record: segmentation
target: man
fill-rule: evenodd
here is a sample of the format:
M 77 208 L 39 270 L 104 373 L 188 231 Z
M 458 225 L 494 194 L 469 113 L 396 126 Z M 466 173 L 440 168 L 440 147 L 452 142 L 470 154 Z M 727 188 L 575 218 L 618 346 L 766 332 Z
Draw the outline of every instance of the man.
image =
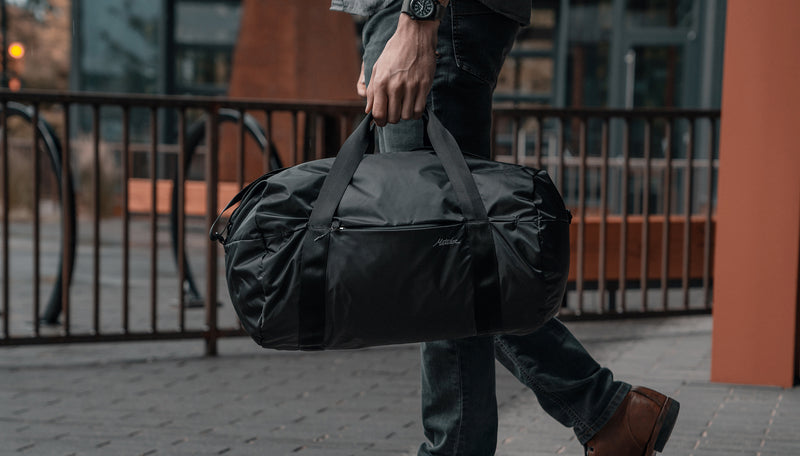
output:
M 600 367 L 563 324 L 554 318 L 532 334 L 521 336 L 484 336 L 422 344 L 422 407 L 424 432 L 429 441 L 421 446 L 418 455 L 494 455 L 497 435 L 497 412 L 494 364 L 495 357 L 532 391 L 546 412 L 564 425 L 572 428 L 590 456 L 650 456 L 663 449 L 677 418 L 679 403 L 659 393 L 614 380 L 611 371 Z M 380 151 L 407 150 L 427 145 L 421 117 L 427 104 L 455 137 L 464 152 L 488 156 L 490 148 L 492 95 L 500 69 L 520 26 L 529 22 L 530 0 L 332 0 L 332 9 L 368 16 L 363 32 L 364 60 L 357 90 L 367 98 L 366 112 L 371 112 L 379 128 L 376 136 Z

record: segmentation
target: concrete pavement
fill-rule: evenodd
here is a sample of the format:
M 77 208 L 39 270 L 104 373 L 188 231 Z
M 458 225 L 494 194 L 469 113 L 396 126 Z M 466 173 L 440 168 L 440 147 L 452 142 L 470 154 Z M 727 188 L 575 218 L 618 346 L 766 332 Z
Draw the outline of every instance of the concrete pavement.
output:
M 420 421 L 418 345 L 410 345 L 354 351 L 311 353 L 276 352 L 260 349 L 248 339 L 222 340 L 218 358 L 203 357 L 201 341 L 0 348 L 0 455 L 71 455 L 400 455 L 413 454 L 423 438 Z M 709 382 L 711 317 L 703 316 L 636 321 L 574 322 L 568 324 L 595 357 L 627 382 L 647 385 L 670 394 L 681 402 L 681 415 L 664 455 L 800 455 L 800 390 L 715 384 Z M 497 455 L 580 455 L 583 450 L 571 433 L 542 412 L 533 394 L 497 365 L 500 430 Z
M 322 455 L 413 455 L 423 438 L 420 420 L 418 345 L 410 345 L 341 352 L 293 353 L 263 350 L 244 338 L 220 341 L 220 357 L 204 358 L 202 340 L 0 348 L 0 455 Z M 800 390 L 711 384 L 709 380 L 711 317 L 703 316 L 630 321 L 576 322 L 567 323 L 595 357 L 621 379 L 663 391 L 681 401 L 681 416 L 664 455 L 800 455 Z M 500 428 L 497 455 L 581 455 L 583 450 L 572 434 L 541 411 L 533 394 L 498 364 L 497 376 Z M 32 332 L 30 230 L 23 222 L 11 225 L 11 331 L 15 336 Z M 101 294 L 100 325 L 104 333 L 119 331 L 121 266 L 119 220 L 109 220 L 102 224 L 99 285 Z M 146 221 L 135 221 L 131 241 L 131 329 L 146 330 L 150 327 L 149 230 Z M 158 327 L 168 329 L 178 324 L 176 298 L 180 290 L 163 219 L 158 230 Z M 91 332 L 91 235 L 83 228 L 80 238 L 72 295 L 73 331 Z M 42 250 L 43 298 L 48 295 L 58 259 L 58 229 L 52 223 L 44 225 Z M 204 229 L 189 230 L 190 260 L 197 274 L 203 274 L 202 252 L 208 242 Z M 203 328 L 203 311 L 187 310 L 187 328 Z M 226 328 L 236 324 L 230 304 L 220 307 L 220 324 Z M 639 292 L 632 291 L 632 304 Z M 43 327 L 45 333 L 59 330 Z

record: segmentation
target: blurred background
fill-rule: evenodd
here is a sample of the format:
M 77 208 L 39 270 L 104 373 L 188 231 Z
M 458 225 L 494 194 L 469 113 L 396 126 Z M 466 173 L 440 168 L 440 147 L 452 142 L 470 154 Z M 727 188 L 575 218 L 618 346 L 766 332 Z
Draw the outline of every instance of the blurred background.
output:
M 0 384 L 0 442 L 17 452 L 56 454 L 221 454 L 233 450 L 242 454 L 409 454 L 420 440 L 417 346 L 292 355 L 259 349 L 244 336 L 226 290 L 223 248 L 208 239 L 218 214 L 240 189 L 266 172 L 333 155 L 364 115 L 364 102 L 356 93 L 364 18 L 329 11 L 329 0 L 0 0 Z M 797 454 L 800 384 L 800 161 L 795 136 L 800 101 L 799 0 L 532 0 L 530 25 L 520 30 L 495 91 L 491 156 L 496 160 L 547 170 L 571 210 L 569 280 L 559 316 L 617 377 L 656 388 L 680 400 L 683 410 L 668 450 L 675 454 Z M 572 433 L 546 418 L 530 392 L 499 368 L 497 388 L 502 432 L 498 454 L 530 454 L 533 443 L 558 454 L 581 450 Z
M 180 308 L 205 305 L 204 291 L 196 272 L 215 267 L 201 253 L 205 248 L 205 220 L 245 184 L 269 169 L 333 155 L 360 116 L 361 104 L 355 90 L 361 56 L 360 33 L 365 18 L 330 12 L 328 0 L 7 0 L 0 2 L 5 53 L 2 79 L 17 98 L 8 104 L 8 219 L 23 222 L 40 219 L 52 230 L 54 252 L 63 238 L 69 241 L 49 261 L 43 258 L 31 299 L 43 323 L 57 324 L 63 307 L 62 283 L 85 281 L 93 302 L 73 324 L 94 322 L 95 330 L 129 331 L 128 308 L 101 312 L 106 295 L 129 300 L 138 276 L 129 267 L 142 252 L 142 298 L 150 302 L 139 323 L 152 328 L 167 309 L 154 303 L 177 300 Z M 530 25 L 522 29 L 500 75 L 495 97 L 494 158 L 549 170 L 579 222 L 572 225 L 572 273 L 562 316 L 703 313 L 711 311 L 719 121 L 726 10 L 726 0 L 545 0 L 532 2 Z M 33 147 L 31 129 L 35 116 L 41 137 Z M 160 277 L 180 283 L 172 289 L 155 285 Z M 213 173 L 209 174 L 208 143 L 213 140 Z M 208 186 L 213 184 L 216 204 L 210 205 Z M 140 233 L 143 250 L 130 250 Z M 226 97 L 224 107 L 210 97 Z M 235 316 L 222 311 L 235 326 Z M 178 325 L 185 330 L 182 310 Z
M 356 92 L 364 18 L 331 12 L 326 0 L 1 0 L 0 5 L 4 126 L 3 236 L 12 242 L 4 252 L 4 299 L 3 340 L 7 343 L 79 340 L 126 340 L 140 338 L 206 338 L 211 353 L 216 336 L 241 335 L 233 311 L 212 304 L 228 300 L 221 288 L 221 253 L 208 243 L 207 231 L 217 212 L 242 186 L 269 170 L 334 155 L 364 111 Z M 570 279 L 562 318 L 611 318 L 715 313 L 719 163 L 723 70 L 741 86 L 790 91 L 788 86 L 771 84 L 773 62 L 784 63 L 791 40 L 770 38 L 789 30 L 770 23 L 798 12 L 793 2 L 779 2 L 763 8 L 744 2 L 735 16 L 727 0 L 534 0 L 530 25 L 522 29 L 501 73 L 495 95 L 492 154 L 495 159 L 548 170 L 573 212 Z M 783 120 L 774 102 L 763 115 L 733 108 L 727 119 L 742 116 L 727 144 L 734 158 L 740 131 L 767 131 Z M 763 27 L 732 34 L 730 24 L 772 14 Z M 739 37 L 744 54 L 725 53 L 726 37 Z M 751 138 L 759 144 L 782 138 L 781 132 Z M 722 58 L 741 57 L 735 66 Z

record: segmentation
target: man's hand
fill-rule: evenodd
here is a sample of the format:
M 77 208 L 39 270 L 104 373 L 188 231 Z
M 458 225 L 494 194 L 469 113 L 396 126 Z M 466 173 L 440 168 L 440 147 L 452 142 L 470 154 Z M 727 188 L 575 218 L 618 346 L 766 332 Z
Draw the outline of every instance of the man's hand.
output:
M 365 80 L 364 65 L 363 61 L 362 61 L 360 73 L 357 83 L 357 92 L 359 96 L 363 97 L 367 97 L 367 89 Z
M 406 15 L 401 13 L 396 33 L 389 40 L 373 67 L 370 82 L 366 89 L 367 103 L 365 112 L 372 112 L 376 125 L 383 126 L 387 123 L 396 123 L 401 119 L 419 119 L 424 112 L 427 96 L 431 88 L 436 64 L 436 46 L 439 21 L 415 21 Z

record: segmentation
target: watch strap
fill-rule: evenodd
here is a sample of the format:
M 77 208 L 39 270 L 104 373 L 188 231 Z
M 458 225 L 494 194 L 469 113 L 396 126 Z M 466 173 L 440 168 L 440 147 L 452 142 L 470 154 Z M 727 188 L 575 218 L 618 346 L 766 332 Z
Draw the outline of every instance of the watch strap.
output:
M 430 17 L 426 18 L 422 18 L 415 15 L 411 6 L 412 0 L 403 0 L 401 8 L 401 12 L 409 15 L 412 19 L 419 20 L 442 20 L 446 12 L 446 6 L 441 4 L 439 0 L 431 0 L 434 6 L 434 14 Z

